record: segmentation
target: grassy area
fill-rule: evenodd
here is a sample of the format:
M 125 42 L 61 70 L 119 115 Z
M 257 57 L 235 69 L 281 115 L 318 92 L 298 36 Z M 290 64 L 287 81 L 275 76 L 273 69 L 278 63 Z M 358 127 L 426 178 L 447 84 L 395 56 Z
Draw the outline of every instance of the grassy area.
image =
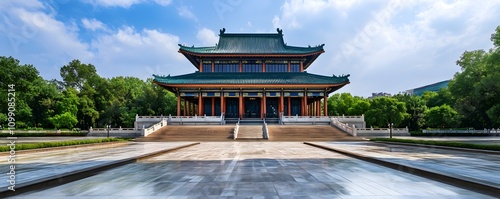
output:
M 51 142 L 32 143 L 20 144 L 16 144 L 15 147 L 15 151 L 22 150 L 34 149 L 43 148 L 55 147 L 68 146 L 75 145 L 92 144 L 96 143 L 113 142 L 123 141 L 127 141 L 130 139 L 114 138 L 102 138 L 98 139 L 76 140 L 63 141 Z M 5 146 L 0 146 L 0 152 L 10 151 L 10 146 L 4 145 Z
M 423 140 L 402 139 L 392 138 L 372 138 L 374 139 L 370 139 L 370 141 L 375 141 L 396 142 L 403 143 L 422 144 L 426 145 L 443 146 L 454 147 L 463 148 L 476 149 L 487 150 L 500 151 L 500 145 L 487 145 L 477 144 L 458 142 L 445 141 Z
M 86 136 L 86 133 L 69 132 L 53 133 L 18 133 L 14 132 L 13 136 L 9 133 L 0 133 L 0 137 L 42 137 L 59 136 Z
M 410 131 L 411 136 L 427 136 L 438 137 L 455 136 L 492 136 L 492 134 L 490 133 L 424 133 L 421 131 Z

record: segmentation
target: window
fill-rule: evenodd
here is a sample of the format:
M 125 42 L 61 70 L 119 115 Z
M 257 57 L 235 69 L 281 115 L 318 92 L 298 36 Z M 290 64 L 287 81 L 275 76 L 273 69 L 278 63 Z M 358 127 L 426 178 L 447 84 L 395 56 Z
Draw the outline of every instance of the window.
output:
M 215 72 L 239 72 L 239 64 L 215 64 Z
M 288 61 L 284 60 L 267 60 L 265 61 L 266 65 L 266 72 L 288 72 Z
M 204 63 L 202 67 L 203 67 L 203 72 L 212 72 L 212 64 L 208 64 Z
M 266 64 L 266 72 L 287 72 L 288 70 L 288 65 L 286 64 Z
M 242 72 L 262 72 L 262 64 L 243 64 L 242 67 Z
M 290 69 L 291 71 L 289 72 L 300 72 L 300 64 L 291 64 L 291 68 Z

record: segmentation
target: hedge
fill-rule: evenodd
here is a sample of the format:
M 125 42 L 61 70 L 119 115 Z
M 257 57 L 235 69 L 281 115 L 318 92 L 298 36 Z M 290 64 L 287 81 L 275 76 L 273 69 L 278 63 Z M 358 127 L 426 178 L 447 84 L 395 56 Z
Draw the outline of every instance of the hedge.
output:
M 422 144 L 426 145 L 443 146 L 452 147 L 465 148 L 474 149 L 487 150 L 500 151 L 500 145 L 496 144 L 484 145 L 486 144 L 478 144 L 459 142 L 445 141 L 423 140 L 404 139 L 392 138 L 372 138 L 374 139 L 370 139 L 370 141 L 375 141 L 394 142 L 403 143 Z
M 101 139 L 97 139 L 75 140 L 61 141 L 55 142 L 51 142 L 29 143 L 25 143 L 15 144 L 15 151 L 24 150 L 43 148 L 56 147 L 66 146 L 77 145 L 92 144 L 96 143 L 113 142 L 122 141 L 126 141 L 129 139 L 115 138 L 99 138 Z M 11 150 L 9 145 L 5 144 L 6 145 L 0 146 L 0 152 L 4 152 L 9 151 Z

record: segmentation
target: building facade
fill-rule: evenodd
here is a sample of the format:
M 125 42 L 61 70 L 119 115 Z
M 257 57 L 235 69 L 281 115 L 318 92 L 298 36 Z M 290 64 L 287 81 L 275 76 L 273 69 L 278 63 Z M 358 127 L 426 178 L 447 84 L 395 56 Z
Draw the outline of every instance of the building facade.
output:
M 423 93 L 427 91 L 432 92 L 436 92 L 440 90 L 442 88 L 446 88 L 448 85 L 450 81 L 451 80 L 444 80 L 446 81 L 442 81 L 431 84 L 416 88 L 404 91 L 402 93 L 410 95 L 422 96 Z
M 154 75 L 154 83 L 176 94 L 177 98 L 177 116 L 191 116 L 198 115 L 217 116 L 223 113 L 226 118 L 277 118 L 281 114 L 287 116 L 318 116 L 327 115 L 327 96 L 350 82 L 347 76 L 325 76 L 307 73 L 306 70 L 320 54 L 324 53 L 323 45 L 303 47 L 289 46 L 284 42 L 282 30 L 277 29 L 277 33 L 225 33 L 225 29 L 220 30 L 218 45 L 207 47 L 199 47 L 180 45 L 179 51 L 196 67 L 197 71 L 193 73 L 176 76 L 160 76 Z

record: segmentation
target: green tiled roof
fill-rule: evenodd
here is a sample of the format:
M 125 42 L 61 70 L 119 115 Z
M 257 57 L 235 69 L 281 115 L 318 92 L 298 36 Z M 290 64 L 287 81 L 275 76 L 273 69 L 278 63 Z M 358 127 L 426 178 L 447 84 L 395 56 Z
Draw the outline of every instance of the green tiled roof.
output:
M 210 47 L 190 47 L 179 44 L 180 50 L 197 54 L 307 54 L 317 52 L 323 52 L 323 48 L 324 44 L 312 47 L 311 46 L 305 47 L 301 47 L 289 46 L 284 43 L 282 31 L 278 29 L 278 33 L 247 33 L 243 34 L 231 33 L 225 33 L 225 29 L 220 31 L 218 44 Z
M 165 84 L 255 84 L 320 84 L 338 84 L 349 83 L 348 75 L 339 77 L 335 76 L 324 76 L 302 72 L 263 72 L 247 73 L 249 72 L 227 73 L 196 72 L 188 74 L 176 76 L 160 76 L 154 75 L 154 82 Z

